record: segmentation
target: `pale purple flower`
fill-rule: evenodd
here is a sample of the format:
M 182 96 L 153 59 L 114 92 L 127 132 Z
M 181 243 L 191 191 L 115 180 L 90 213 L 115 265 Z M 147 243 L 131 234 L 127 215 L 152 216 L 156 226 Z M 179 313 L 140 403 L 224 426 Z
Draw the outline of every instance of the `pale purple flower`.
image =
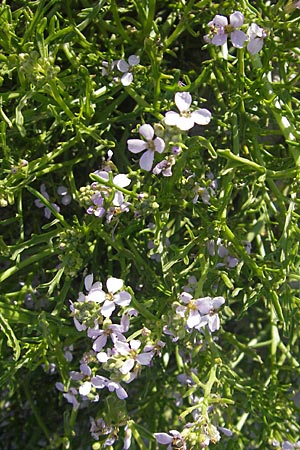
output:
M 106 213 L 106 219 L 107 223 L 110 223 L 112 219 L 123 212 L 128 212 L 129 210 L 129 206 L 132 204 L 128 202 L 124 202 L 119 206 L 113 206 L 109 207 Z
M 206 297 L 198 300 L 197 304 L 198 310 L 201 315 L 201 319 L 199 323 L 194 327 L 199 330 L 206 324 L 210 332 L 218 331 L 220 327 L 220 320 L 217 311 L 225 302 L 224 298 L 220 296 L 214 298 Z
M 176 313 L 180 316 L 186 319 L 186 323 L 187 327 L 191 329 L 194 328 L 199 330 L 203 327 L 207 325 L 208 329 L 212 332 L 217 331 L 220 327 L 220 321 L 217 312 L 221 305 L 225 303 L 225 299 L 222 297 L 214 297 L 216 298 L 206 297 L 194 299 L 191 294 L 186 292 L 182 292 L 179 298 L 184 305 L 181 305 L 176 308 Z
M 186 445 L 184 441 L 184 440 L 179 432 L 175 430 L 171 430 L 170 429 L 169 434 L 165 433 L 154 433 L 155 438 L 158 443 L 164 445 L 168 445 L 167 450 L 171 450 L 175 448 L 181 449 L 182 450 L 186 450 Z
M 72 199 L 71 195 L 68 194 L 68 189 L 64 186 L 60 186 L 57 188 L 57 192 L 61 197 L 61 203 L 65 206 L 69 205 L 71 203 Z
M 78 393 L 77 389 L 71 387 L 67 390 L 66 391 L 64 386 L 61 382 L 57 382 L 55 385 L 57 389 L 63 393 L 64 399 L 65 397 L 67 401 L 72 404 L 74 409 L 77 410 L 79 407 L 79 403 L 77 399 Z
M 107 342 L 108 337 L 110 337 L 114 345 L 118 341 L 127 341 L 123 334 L 124 330 L 122 326 L 117 324 L 109 324 L 103 329 L 88 329 L 88 337 L 95 339 L 93 346 L 93 350 L 97 352 L 101 352 L 101 351 L 105 346 Z
M 264 40 L 267 36 L 267 34 L 264 29 L 260 27 L 256 24 L 252 23 L 248 29 L 247 33 L 249 37 L 249 41 L 247 45 L 247 49 L 252 55 L 256 54 L 261 50 L 263 46 Z
M 101 418 L 95 420 L 95 419 L 91 417 L 90 420 L 91 423 L 90 432 L 92 436 L 95 440 L 99 440 L 102 434 L 103 435 L 107 435 L 113 432 L 113 428 L 111 426 L 107 426 L 103 419 Z
M 100 192 L 96 192 L 96 193 L 92 195 L 91 200 L 93 203 L 93 205 L 88 208 L 86 212 L 91 215 L 92 214 L 100 218 L 105 214 L 105 208 L 103 207 L 104 203 L 104 199 L 101 194 Z
M 116 62 L 116 66 L 119 71 L 123 73 L 123 74 L 121 78 L 121 82 L 123 86 L 128 86 L 132 83 L 133 79 L 133 76 L 131 72 L 133 67 L 139 64 L 140 60 L 139 56 L 135 55 L 130 55 L 127 63 L 126 61 L 121 59 Z
M 119 354 L 126 357 L 126 360 L 120 368 L 120 372 L 125 375 L 129 373 L 133 368 L 136 362 L 140 365 L 144 365 L 149 366 L 152 359 L 154 355 L 153 348 L 150 348 L 149 351 L 143 352 L 138 352 L 141 345 L 141 341 L 132 339 L 129 343 L 120 341 L 115 343 L 115 348 Z
M 127 142 L 128 146 L 128 150 L 135 154 L 147 150 L 140 159 L 139 164 L 143 170 L 150 171 L 153 165 L 154 157 L 155 152 L 162 153 L 165 147 L 165 143 L 163 139 L 159 137 L 154 138 L 154 130 L 152 126 L 148 124 L 143 124 L 139 129 L 140 135 L 145 138 L 145 140 L 137 139 L 129 139 Z
M 159 175 L 161 172 L 163 176 L 168 177 L 172 176 L 172 167 L 175 163 L 175 158 L 171 156 L 167 157 L 163 160 L 154 167 L 153 172 L 155 175 Z
M 182 292 L 179 298 L 186 306 L 181 305 L 176 308 L 176 313 L 180 316 L 186 319 L 186 323 L 187 327 L 191 329 L 198 327 L 201 322 L 201 318 L 202 314 L 201 308 L 203 300 L 211 299 L 207 297 L 197 299 L 193 299 L 192 295 L 186 292 Z
M 244 18 L 243 14 L 239 11 L 235 11 L 230 17 L 229 24 L 226 16 L 216 15 L 212 21 L 207 24 L 211 27 L 212 39 L 209 35 L 205 36 L 205 41 L 213 44 L 217 46 L 220 46 L 225 44 L 229 35 L 230 35 L 233 46 L 237 48 L 243 48 L 245 42 L 248 38 L 246 34 L 243 31 L 236 29 L 241 27 L 244 22 Z
M 179 111 L 179 113 L 172 111 L 167 112 L 164 119 L 165 124 L 171 126 L 177 126 L 181 130 L 186 131 L 190 129 L 196 124 L 202 125 L 206 125 L 210 122 L 211 118 L 211 113 L 206 109 L 201 109 L 191 112 L 189 111 L 192 101 L 192 95 L 188 92 L 177 92 L 175 95 L 175 103 Z
M 39 208 L 44 208 L 44 216 L 48 219 L 50 219 L 51 215 L 52 214 L 50 209 L 47 206 L 46 208 L 44 204 L 40 199 L 36 199 L 34 200 L 35 206 L 37 206 Z M 41 184 L 40 189 L 40 191 L 44 198 L 48 201 L 50 201 L 50 199 L 48 193 L 47 193 L 45 184 Z M 56 204 L 55 203 L 51 203 L 52 207 L 58 212 L 60 211 L 60 207 Z
M 122 400 L 127 398 L 128 396 L 128 395 L 125 389 L 117 382 L 109 380 L 107 383 L 107 387 L 110 392 L 111 392 L 115 391 L 118 398 Z

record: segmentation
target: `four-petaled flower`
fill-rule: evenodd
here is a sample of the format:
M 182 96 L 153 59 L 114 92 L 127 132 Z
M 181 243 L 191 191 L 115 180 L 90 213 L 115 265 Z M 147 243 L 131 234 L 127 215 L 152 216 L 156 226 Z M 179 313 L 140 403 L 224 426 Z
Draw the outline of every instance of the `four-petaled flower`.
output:
M 204 37 L 205 41 L 213 44 L 217 46 L 220 46 L 226 43 L 228 36 L 230 35 L 233 46 L 237 48 L 243 48 L 244 43 L 248 38 L 246 34 L 242 31 L 237 29 L 243 25 L 244 21 L 244 15 L 239 11 L 237 11 L 230 15 L 229 25 L 227 16 L 217 15 L 215 16 L 212 21 L 207 24 L 211 27 L 212 38 L 208 35 Z
M 163 152 L 165 147 L 165 143 L 163 139 L 159 137 L 154 138 L 154 130 L 152 126 L 148 124 L 143 124 L 139 129 L 140 136 L 144 136 L 145 140 L 137 139 L 129 139 L 127 142 L 129 151 L 133 153 L 139 153 L 146 149 L 146 151 L 140 159 L 139 164 L 143 170 L 150 171 L 152 167 L 154 159 L 154 155 L 155 151 L 159 153 Z
M 123 73 L 122 77 L 121 78 L 121 82 L 123 86 L 129 86 L 133 80 L 133 76 L 131 72 L 132 68 L 133 67 L 139 64 L 140 60 L 139 56 L 135 55 L 130 55 L 127 63 L 126 61 L 121 59 L 116 62 L 116 66 L 119 71 Z
M 181 130 L 186 131 L 192 128 L 196 124 L 202 125 L 206 125 L 210 122 L 211 118 L 211 113 L 206 109 L 201 109 L 191 112 L 189 111 L 192 101 L 192 95 L 188 92 L 179 92 L 175 94 L 175 103 L 179 111 L 179 113 L 172 111 L 167 112 L 164 119 L 165 125 L 176 126 Z
M 149 348 L 149 350 L 144 352 L 138 352 L 141 345 L 141 341 L 139 340 L 132 339 L 129 343 L 120 341 L 115 342 L 115 349 L 119 354 L 127 357 L 126 361 L 123 364 L 120 368 L 120 372 L 123 374 L 128 374 L 134 366 L 135 362 L 141 365 L 145 365 L 149 366 L 152 359 L 154 355 L 153 349 Z
M 111 277 L 107 279 L 106 285 L 109 293 L 105 293 L 103 290 L 100 294 L 99 300 L 101 303 L 104 302 L 101 310 L 101 314 L 106 318 L 110 317 L 112 313 L 115 309 L 116 305 L 123 306 L 128 306 L 131 301 L 131 295 L 127 291 L 123 291 L 119 292 L 122 288 L 124 283 L 121 279 Z
M 249 41 L 247 45 L 247 49 L 252 55 L 256 54 L 261 50 L 263 46 L 264 40 L 266 38 L 267 34 L 264 29 L 260 27 L 256 24 L 252 23 L 249 28 L 247 32 L 247 33 L 249 37 Z

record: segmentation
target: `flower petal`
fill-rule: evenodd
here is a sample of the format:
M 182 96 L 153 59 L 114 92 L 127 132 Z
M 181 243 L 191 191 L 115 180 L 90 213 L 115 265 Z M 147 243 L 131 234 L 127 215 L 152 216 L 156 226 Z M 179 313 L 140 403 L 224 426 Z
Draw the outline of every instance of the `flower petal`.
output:
M 179 114 L 178 113 L 173 111 L 170 111 L 165 114 L 165 116 L 164 121 L 166 125 L 172 126 L 176 126 L 179 118 L 180 118 Z
M 172 443 L 173 439 L 174 438 L 166 433 L 154 433 L 155 438 L 159 444 L 160 444 L 164 445 Z
M 130 346 L 132 350 L 137 350 L 139 349 L 141 345 L 141 341 L 139 340 L 132 339 L 130 342 Z
M 182 302 L 186 304 L 190 302 L 192 299 L 193 298 L 191 294 L 186 292 L 182 292 L 179 297 L 179 298 Z
M 148 171 L 150 171 L 152 167 L 154 158 L 154 152 L 151 150 L 149 150 L 145 152 L 140 159 L 139 164 L 142 169 Z
M 124 282 L 122 279 L 114 278 L 115 277 L 110 277 L 109 279 L 108 277 L 106 284 L 108 292 L 113 293 L 115 293 L 121 289 L 122 289 Z
M 206 125 L 210 122 L 211 118 L 211 114 L 210 111 L 204 108 L 197 110 L 192 113 L 192 118 L 194 121 L 196 123 L 200 125 Z
M 140 57 L 136 55 L 130 55 L 128 59 L 128 62 L 130 66 L 135 66 L 135 65 L 139 64 L 140 60 Z
M 188 317 L 187 321 L 187 325 L 189 328 L 193 328 L 197 326 L 200 323 L 201 317 L 198 311 L 196 310 L 191 310 Z
M 99 389 L 103 389 L 107 384 L 108 379 L 105 377 L 99 375 L 95 375 L 97 376 L 92 377 L 91 382 L 94 387 Z
M 263 46 L 263 39 L 261 38 L 254 38 L 256 39 L 252 39 L 247 45 L 247 50 L 253 55 L 257 54 L 262 48 Z
M 175 103 L 180 112 L 183 112 L 188 110 L 192 102 L 192 97 L 190 93 L 188 92 L 179 92 L 175 94 Z
M 157 153 L 162 153 L 164 151 L 165 147 L 165 143 L 163 139 L 159 137 L 158 137 L 154 139 L 154 143 L 155 151 L 159 152 Z
M 213 307 L 211 299 L 211 297 L 206 297 L 202 298 L 196 299 L 196 302 L 197 308 L 201 315 L 205 315 L 208 314 Z
M 234 47 L 239 48 L 243 48 L 244 44 L 244 43 L 248 38 L 246 34 L 242 31 L 238 30 L 235 30 L 235 31 L 231 33 L 231 40 Z
M 114 310 L 115 310 L 115 305 L 113 301 L 107 300 L 106 300 L 103 305 L 101 309 L 101 313 L 104 317 L 109 318 Z
M 131 296 L 128 292 L 124 291 L 122 291 L 114 296 L 114 301 L 117 305 L 122 306 L 127 306 L 130 304 L 131 300 Z
M 93 274 L 90 274 L 86 276 L 84 280 L 84 284 L 87 291 L 89 291 L 91 289 L 93 282 Z
M 120 368 L 120 372 L 123 374 L 125 374 L 129 373 L 132 368 L 133 368 L 134 364 L 134 360 L 132 359 L 127 359 Z
M 86 396 L 90 393 L 92 385 L 91 384 L 89 381 L 84 382 L 79 388 L 79 391 L 80 395 L 85 396 Z
M 228 36 L 228 34 L 226 33 L 217 33 L 212 39 L 212 44 L 213 44 L 217 46 L 221 46 L 225 44 L 227 40 Z
M 219 309 L 221 305 L 222 306 L 225 302 L 225 301 L 224 297 L 220 296 L 213 298 L 212 303 L 212 307 L 213 305 L 214 310 Z
M 117 174 L 113 179 L 113 183 L 118 186 L 121 187 L 127 187 L 131 182 L 131 180 L 124 174 Z
M 244 22 L 244 16 L 240 11 L 236 11 L 230 15 L 230 25 L 234 26 L 234 28 L 238 28 L 242 26 Z
M 126 72 L 126 74 L 125 72 L 121 78 L 121 84 L 124 86 L 128 86 L 132 83 L 133 79 L 133 76 L 131 72 Z
M 177 122 L 177 127 L 181 130 L 186 131 L 192 128 L 193 127 L 195 122 L 191 116 L 189 117 L 184 117 L 180 116 Z
M 124 60 L 118 60 L 116 64 L 118 70 L 124 73 L 127 72 L 128 72 L 129 68 L 129 64 Z
M 101 351 L 106 344 L 107 340 L 107 335 L 104 333 L 98 337 L 94 342 L 92 347 L 94 351 L 98 352 L 97 353 Z
M 216 15 L 211 22 L 208 23 L 209 26 L 215 27 L 219 28 L 224 27 L 228 25 L 228 20 L 226 16 L 220 15 Z
M 135 154 L 140 152 L 148 148 L 148 143 L 140 139 L 129 139 L 128 141 L 127 139 L 128 150 Z
M 154 136 L 154 131 L 153 127 L 149 124 L 144 124 L 139 128 L 139 132 L 148 142 L 148 140 L 152 140 Z
M 151 352 L 140 353 L 136 358 L 136 361 L 141 365 L 149 365 L 153 357 L 153 353 Z

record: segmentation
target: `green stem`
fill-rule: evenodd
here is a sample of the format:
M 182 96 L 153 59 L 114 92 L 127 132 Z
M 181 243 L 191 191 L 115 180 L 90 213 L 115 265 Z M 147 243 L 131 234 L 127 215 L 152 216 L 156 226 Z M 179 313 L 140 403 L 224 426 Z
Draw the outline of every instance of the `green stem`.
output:
M 26 397 L 37 423 L 49 442 L 50 442 L 50 435 L 48 430 L 45 424 L 42 419 L 41 415 L 37 409 L 32 399 L 30 394 L 30 390 L 28 386 L 28 378 L 23 385 L 24 392 Z
M 273 115 L 285 139 L 288 143 L 289 152 L 292 156 L 297 167 L 300 167 L 300 151 L 297 147 L 297 141 L 299 137 L 294 127 L 287 118 L 288 117 L 283 116 L 281 107 L 280 100 L 274 92 L 270 83 L 265 75 L 263 78 L 264 84 L 262 90 L 266 100 L 270 103 L 270 108 Z M 262 64 L 259 55 L 252 55 L 251 58 L 253 65 L 254 69 L 262 69 Z M 295 145 L 292 144 L 295 140 Z

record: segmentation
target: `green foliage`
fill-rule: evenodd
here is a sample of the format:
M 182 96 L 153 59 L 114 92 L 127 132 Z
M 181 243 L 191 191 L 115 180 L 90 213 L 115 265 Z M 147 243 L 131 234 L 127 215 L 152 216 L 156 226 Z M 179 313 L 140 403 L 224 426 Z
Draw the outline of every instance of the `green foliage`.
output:
M 68 449 L 104 448 L 108 439 L 115 439 L 114 448 L 122 450 L 124 438 L 132 435 L 131 450 L 157 449 L 154 433 L 181 430 L 190 450 L 201 447 L 209 435 L 211 449 L 262 449 L 299 439 L 299 263 L 299 110 L 299 10 L 293 2 L 218 2 L 186 0 L 99 1 L 71 0 L 15 1 L 0 4 L 0 384 L 1 448 L 18 449 Z M 78 303 L 79 292 L 86 292 L 83 279 L 90 273 L 105 286 L 108 277 L 121 278 L 139 315 L 131 317 L 127 340 L 140 339 L 143 345 L 154 345 L 156 352 L 150 366 L 143 366 L 131 384 L 120 372 L 120 360 L 113 355 L 102 367 L 92 349 L 92 340 L 74 327 L 73 317 L 80 313 L 81 322 L 90 326 L 95 318 L 106 328 L 111 322 L 101 315 L 99 303 Z M 257 56 L 231 46 L 215 47 L 203 39 L 215 14 L 230 15 L 238 8 L 245 15 L 244 31 L 253 21 L 267 31 L 263 49 Z M 221 329 L 213 333 L 186 328 L 175 309 L 183 305 L 178 298 L 188 284 L 195 297 L 224 297 L 227 303 L 220 309 Z M 106 389 L 90 392 L 90 401 L 78 409 L 68 403 L 54 383 L 63 382 L 65 392 L 73 386 L 69 371 L 79 371 L 82 363 L 89 363 L 93 375 L 99 374 L 120 383 L 128 393 L 126 401 Z M 139 156 L 128 151 L 128 139 L 139 139 L 139 127 L 149 123 L 166 144 L 164 154 L 155 153 L 155 165 L 166 156 L 173 173 L 169 177 L 139 169 Z M 209 125 L 194 127 L 188 132 L 164 125 L 165 112 L 176 109 L 173 96 L 178 92 L 190 92 L 193 99 L 192 110 L 206 108 L 213 114 Z M 122 193 L 128 209 L 114 208 L 110 216 L 96 217 L 92 195 L 101 191 L 107 212 L 117 194 Z M 131 67 L 133 82 L 123 86 L 115 62 L 134 54 L 140 56 L 140 63 Z M 106 425 L 97 439 L 90 434 L 91 420 L 103 419 Z M 234 436 L 219 440 L 217 426 L 232 430 Z M 114 177 L 125 173 L 132 182 L 121 187 Z M 121 311 L 117 307 L 110 321 L 120 323 Z M 58 186 L 65 186 L 69 194 L 59 194 Z M 165 327 L 180 339 L 176 340 L 165 333 Z M 109 172 L 108 180 L 101 178 L 100 170 Z M 71 314 L 69 299 L 78 309 Z M 65 356 L 71 350 L 74 359 Z

